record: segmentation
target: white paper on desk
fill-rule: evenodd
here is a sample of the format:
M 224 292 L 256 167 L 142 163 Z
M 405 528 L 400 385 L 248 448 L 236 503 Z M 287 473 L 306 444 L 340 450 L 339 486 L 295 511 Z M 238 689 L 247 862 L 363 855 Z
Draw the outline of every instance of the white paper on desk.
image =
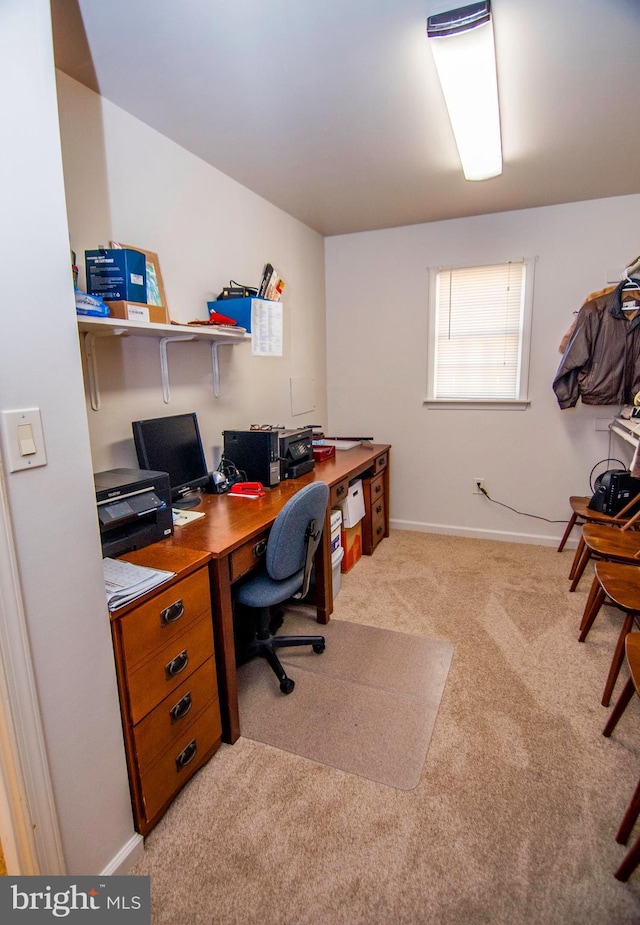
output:
M 118 559 L 107 558 L 103 558 L 103 563 L 105 590 L 109 610 L 113 611 L 157 586 L 175 576 L 175 572 L 150 568 L 137 565 Z
M 316 445 L 334 446 L 338 450 L 346 450 L 354 448 L 360 445 L 361 441 L 337 440 L 323 439 L 315 442 Z
M 200 512 L 186 511 L 178 509 L 172 509 L 172 517 L 174 525 L 179 526 L 183 526 L 190 522 L 191 522 L 205 516 L 204 512 Z

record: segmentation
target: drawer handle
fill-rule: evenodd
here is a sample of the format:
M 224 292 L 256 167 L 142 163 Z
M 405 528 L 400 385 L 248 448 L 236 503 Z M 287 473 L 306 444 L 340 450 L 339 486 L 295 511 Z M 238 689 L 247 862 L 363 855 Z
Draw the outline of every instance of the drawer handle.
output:
M 188 765 L 195 757 L 197 752 L 197 745 L 195 737 L 175 759 L 176 767 L 178 772 Z
M 192 697 L 190 692 L 187 692 L 170 710 L 171 723 L 173 724 L 187 715 L 192 707 Z
M 337 491 L 336 489 L 336 494 L 338 497 L 345 493 L 345 486 L 338 486 Z
M 253 552 L 256 557 L 260 557 L 265 554 L 267 546 L 267 541 L 263 539 L 256 543 L 253 549 Z
M 381 526 L 376 529 L 376 535 L 379 536 L 383 533 L 383 529 Z
M 384 507 L 380 504 L 375 508 L 376 514 L 380 514 L 382 512 L 383 508 Z
M 185 649 L 165 666 L 166 675 L 166 679 L 170 680 L 184 670 L 187 666 L 189 660 L 187 650 Z
M 160 615 L 162 627 L 175 623 L 184 615 L 184 603 L 182 600 L 178 600 L 162 610 Z
M 382 486 L 379 484 L 377 484 L 374 489 L 375 493 L 377 494 L 381 492 L 382 490 Z

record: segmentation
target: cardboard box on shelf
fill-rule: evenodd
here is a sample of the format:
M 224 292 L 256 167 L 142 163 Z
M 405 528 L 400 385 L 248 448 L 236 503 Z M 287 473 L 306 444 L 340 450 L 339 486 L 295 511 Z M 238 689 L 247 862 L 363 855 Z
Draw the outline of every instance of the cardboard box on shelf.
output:
M 146 303 L 147 293 L 146 259 L 144 254 L 136 250 L 125 248 L 102 248 L 85 251 L 86 281 L 87 294 L 99 296 L 104 300 L 129 300 Z
M 168 313 L 163 306 L 157 306 L 149 304 L 120 300 L 106 302 L 110 310 L 110 317 L 120 318 L 126 320 L 142 321 L 149 323 L 171 324 Z
M 341 572 L 348 572 L 360 560 L 362 553 L 362 533 L 361 522 L 358 522 L 356 526 L 348 528 L 343 528 L 341 532 L 341 542 L 344 552 L 341 564 Z

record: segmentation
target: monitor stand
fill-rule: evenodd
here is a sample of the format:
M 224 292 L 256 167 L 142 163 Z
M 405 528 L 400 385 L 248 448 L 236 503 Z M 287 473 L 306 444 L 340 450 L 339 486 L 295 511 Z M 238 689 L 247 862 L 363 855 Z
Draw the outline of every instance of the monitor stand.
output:
M 171 502 L 171 506 L 173 509 L 182 510 L 197 506 L 201 504 L 201 498 L 197 492 L 193 492 Z

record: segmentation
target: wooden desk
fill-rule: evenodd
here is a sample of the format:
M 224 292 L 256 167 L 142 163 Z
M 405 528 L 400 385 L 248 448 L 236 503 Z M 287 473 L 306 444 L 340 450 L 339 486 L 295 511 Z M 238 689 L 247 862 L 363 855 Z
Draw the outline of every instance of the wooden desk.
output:
M 347 451 L 337 450 L 334 458 L 317 464 L 313 471 L 293 480 L 288 480 L 267 491 L 264 497 L 257 499 L 238 498 L 227 495 L 204 495 L 197 510 L 206 516 L 174 530 L 173 537 L 139 552 L 140 562 L 147 558 L 146 552 L 160 546 L 165 550 L 184 547 L 205 551 L 211 555 L 209 566 L 217 669 L 224 740 L 232 744 L 240 735 L 231 584 L 256 566 L 264 552 L 269 531 L 277 515 L 288 499 L 301 488 L 315 481 L 323 481 L 330 486 L 330 499 L 326 514 L 322 540 L 316 555 L 316 602 L 318 622 L 326 624 L 333 610 L 332 571 L 330 540 L 330 509 L 346 498 L 349 482 L 365 473 L 383 476 L 387 500 L 389 496 L 389 444 L 363 444 Z M 384 523 L 384 537 L 389 534 L 389 513 L 387 502 Z

